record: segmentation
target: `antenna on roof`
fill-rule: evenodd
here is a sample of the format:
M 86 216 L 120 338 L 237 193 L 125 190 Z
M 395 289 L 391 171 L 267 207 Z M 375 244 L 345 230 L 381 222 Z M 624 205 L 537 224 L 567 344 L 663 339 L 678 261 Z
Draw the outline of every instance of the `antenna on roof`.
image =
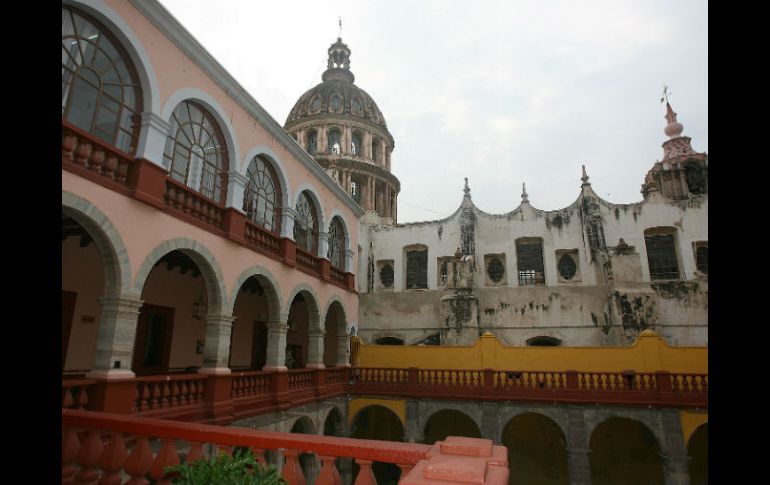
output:
M 662 104 L 665 100 L 666 103 L 668 103 L 668 95 L 673 93 L 669 93 L 668 90 L 668 86 L 664 84 L 663 93 L 663 97 L 661 97 L 660 101 Z

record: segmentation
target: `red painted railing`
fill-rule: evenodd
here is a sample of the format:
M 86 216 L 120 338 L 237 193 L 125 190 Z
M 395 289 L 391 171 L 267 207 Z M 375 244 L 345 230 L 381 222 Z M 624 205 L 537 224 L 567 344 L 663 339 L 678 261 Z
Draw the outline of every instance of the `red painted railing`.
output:
M 96 381 L 92 379 L 67 379 L 62 381 L 62 408 L 86 409 L 89 403 L 89 395 L 88 395 Z
M 270 373 L 259 371 L 248 371 L 244 372 L 233 373 L 232 394 L 233 398 L 245 397 L 269 393 L 271 389 Z
M 343 285 L 346 283 L 346 276 L 345 272 L 332 265 L 330 268 L 330 275 L 332 281 Z
M 262 227 L 247 220 L 245 224 L 245 238 L 248 243 L 269 253 L 272 253 L 276 255 L 280 255 L 280 238 Z
M 612 373 L 603 372 L 549 371 L 443 370 L 416 369 L 352 368 L 353 384 L 348 392 L 352 394 L 365 394 L 407 397 L 426 397 L 452 399 L 512 400 L 576 403 L 647 405 L 685 407 L 708 407 L 708 374 L 664 373 L 638 373 L 631 371 Z
M 205 224 L 210 225 L 218 229 L 223 229 L 224 207 L 190 188 L 184 184 L 171 178 L 167 178 L 164 196 L 164 200 L 167 206 L 175 209 Z
M 149 478 L 160 484 L 172 483 L 165 471 L 165 467 L 204 458 L 206 445 L 213 445 L 219 450 L 230 454 L 235 447 L 245 447 L 253 450 L 261 463 L 265 463 L 265 450 L 278 450 L 287 458 L 282 468 L 282 475 L 290 485 L 302 485 L 306 482 L 298 460 L 299 453 L 311 453 L 317 455 L 322 466 L 315 483 L 319 485 L 339 484 L 339 473 L 335 466 L 335 458 L 353 458 L 361 467 L 354 485 L 377 485 L 370 468 L 374 461 L 395 464 L 407 472 L 424 459 L 432 446 L 428 445 L 252 430 L 247 428 L 231 428 L 141 417 L 126 416 L 78 410 L 62 410 L 62 483 L 120 483 L 123 476 L 131 477 L 129 483 L 144 483 Z M 183 442 L 189 451 L 180 454 L 177 450 Z M 152 452 L 151 442 L 159 442 L 160 446 L 156 452 Z
M 160 414 L 156 411 L 204 403 L 204 383 L 207 378 L 206 374 L 183 374 L 181 375 L 173 375 L 142 377 L 136 379 L 137 391 L 137 397 L 135 403 L 135 411 L 140 414 Z
M 298 267 L 302 268 L 314 274 L 320 275 L 321 270 L 320 267 L 320 262 L 319 258 L 309 253 L 298 247 L 296 249 L 296 259 Z
M 133 158 L 128 154 L 119 150 L 112 145 L 86 132 L 63 120 L 62 125 L 62 167 L 91 179 L 96 179 L 112 188 L 116 186 L 128 188 L 128 178 L 130 169 L 133 163 Z

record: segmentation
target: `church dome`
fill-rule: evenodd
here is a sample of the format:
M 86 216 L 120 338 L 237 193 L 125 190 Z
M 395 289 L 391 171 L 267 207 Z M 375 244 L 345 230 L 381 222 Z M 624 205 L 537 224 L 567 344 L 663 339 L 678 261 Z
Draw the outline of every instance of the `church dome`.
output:
M 350 50 L 339 37 L 336 42 L 330 46 L 327 70 L 322 74 L 323 81 L 303 94 L 295 104 L 286 120 L 285 127 L 317 118 L 329 116 L 342 116 L 369 122 L 387 130 L 385 119 L 377 105 L 370 95 L 354 84 L 355 77 L 349 67 Z
M 385 119 L 377 105 L 370 95 L 352 83 L 342 79 L 331 79 L 318 84 L 302 95 L 291 110 L 285 124 L 288 125 L 316 117 L 332 115 L 340 115 L 368 121 L 383 128 L 387 128 Z

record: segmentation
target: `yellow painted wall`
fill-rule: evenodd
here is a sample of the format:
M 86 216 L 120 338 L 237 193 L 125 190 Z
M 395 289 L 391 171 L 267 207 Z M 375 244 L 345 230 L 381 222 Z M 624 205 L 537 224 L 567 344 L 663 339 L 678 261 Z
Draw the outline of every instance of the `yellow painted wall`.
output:
M 375 405 L 380 405 L 394 412 L 401 421 L 403 427 L 406 429 L 406 419 L 405 400 L 401 399 L 385 399 L 363 398 L 353 398 L 349 403 L 348 414 L 349 423 L 351 426 L 358 412 L 368 406 Z
M 663 370 L 671 372 L 708 373 L 708 347 L 671 347 L 655 332 L 647 330 L 641 333 L 634 345 L 626 347 L 504 347 L 493 334 L 485 333 L 471 346 L 381 346 L 358 341 L 353 344 L 356 354 L 357 365 L 361 367 L 373 367 L 439 369 L 452 369 L 541 370 L 558 371 L 571 370 L 597 372 L 617 372 L 625 370 L 634 370 L 638 372 L 652 372 Z
M 708 422 L 708 415 L 707 411 L 697 411 L 681 410 L 680 415 L 685 445 L 689 443 L 690 438 L 697 428 L 701 425 Z

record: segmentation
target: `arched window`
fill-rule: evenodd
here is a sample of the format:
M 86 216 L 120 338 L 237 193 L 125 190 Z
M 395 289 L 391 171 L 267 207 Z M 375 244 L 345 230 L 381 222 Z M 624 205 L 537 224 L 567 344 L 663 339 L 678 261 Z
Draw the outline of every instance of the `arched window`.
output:
M 341 154 L 341 136 L 340 132 L 337 128 L 333 128 L 328 131 L 328 152 L 331 154 Z
M 339 218 L 335 216 L 331 222 L 328 233 L 328 259 L 332 265 L 340 269 L 344 269 L 345 234 L 344 232 L 344 228 Z
M 317 150 L 317 133 L 314 129 L 308 132 L 307 139 L 307 151 L 311 154 L 315 154 Z
M 171 116 L 169 132 L 164 152 L 164 166 L 170 169 L 170 176 L 215 201 L 223 204 L 226 191 L 226 179 L 228 167 L 228 156 L 225 140 L 219 125 L 205 109 L 193 101 L 185 100 L 177 106 Z
M 379 161 L 380 156 L 379 151 L 379 139 L 375 137 L 372 137 L 371 148 L 371 154 L 372 160 L 376 162 Z
M 302 192 L 295 208 L 296 214 L 294 225 L 294 239 L 298 247 L 312 254 L 316 254 L 316 236 L 318 232 L 318 219 L 316 213 L 315 205 L 306 192 Z
M 352 133 L 351 150 L 352 155 L 357 156 L 362 156 L 362 141 L 361 134 L 357 132 Z
M 139 117 L 142 107 L 142 92 L 136 71 L 128 55 L 114 36 L 100 24 L 89 16 L 69 7 L 62 7 L 62 119 L 112 144 L 122 151 L 134 155 L 140 128 Z
M 248 182 L 245 188 L 243 209 L 251 221 L 273 232 L 279 232 L 280 224 L 278 209 L 280 207 L 281 195 L 278 179 L 272 166 L 259 156 L 256 156 L 251 162 L 247 171 Z

